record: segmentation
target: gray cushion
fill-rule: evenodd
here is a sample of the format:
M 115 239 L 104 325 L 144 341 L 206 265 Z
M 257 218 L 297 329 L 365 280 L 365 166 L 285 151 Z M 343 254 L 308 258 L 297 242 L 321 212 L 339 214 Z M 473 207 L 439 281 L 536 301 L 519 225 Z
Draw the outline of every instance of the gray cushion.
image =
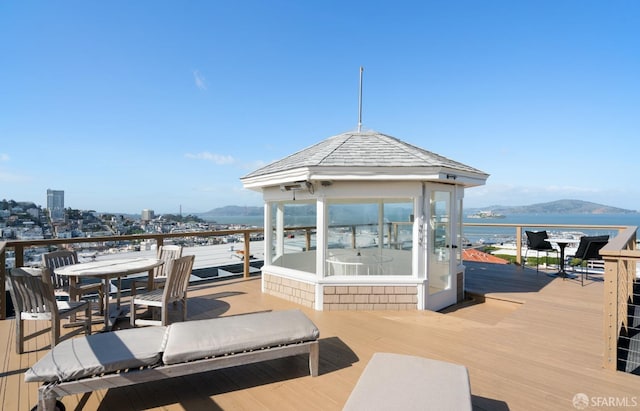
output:
M 96 334 L 86 337 L 75 338 L 62 342 L 56 346 L 25 373 L 25 382 L 40 381 L 46 382 L 71 380 L 99 374 L 157 364 L 160 360 L 164 347 L 168 327 L 149 327 L 145 328 L 132 329 Z
M 472 410 L 470 389 L 467 369 L 463 366 L 430 359 L 405 355 L 385 353 L 376 353 L 369 362 L 342 410 L 348 411 L 395 410 L 454 410 L 459 411 Z
M 173 364 L 210 357 L 253 350 L 297 342 L 316 340 L 319 336 L 319 329 L 299 310 L 266 312 L 171 324 L 163 359 L 164 364 Z

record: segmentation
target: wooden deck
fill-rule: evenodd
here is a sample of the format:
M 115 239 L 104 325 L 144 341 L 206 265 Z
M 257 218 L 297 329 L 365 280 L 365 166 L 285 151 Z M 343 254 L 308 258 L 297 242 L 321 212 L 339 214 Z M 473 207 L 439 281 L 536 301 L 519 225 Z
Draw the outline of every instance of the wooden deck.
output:
M 320 312 L 302 309 L 321 330 L 320 357 L 320 377 L 309 377 L 306 358 L 296 357 L 122 388 L 62 398 L 67 410 L 119 410 L 340 410 L 370 358 L 376 352 L 391 352 L 415 355 L 463 364 L 469 368 L 474 410 L 576 410 L 571 401 L 577 393 L 585 393 L 593 403 L 613 400 L 640 405 L 640 380 L 638 376 L 603 370 L 602 282 L 589 280 L 581 287 L 579 281 L 565 281 L 514 266 L 468 263 L 467 268 L 467 287 L 475 299 L 441 313 L 422 311 Z M 193 319 L 298 307 L 293 304 L 261 293 L 259 277 L 198 285 L 190 288 L 189 318 Z M 0 322 L 0 335 L 4 348 L 0 354 L 0 398 L 3 410 L 27 410 L 37 402 L 37 384 L 23 383 L 23 372 L 47 351 L 48 334 L 26 346 L 28 353 L 15 355 L 13 319 Z

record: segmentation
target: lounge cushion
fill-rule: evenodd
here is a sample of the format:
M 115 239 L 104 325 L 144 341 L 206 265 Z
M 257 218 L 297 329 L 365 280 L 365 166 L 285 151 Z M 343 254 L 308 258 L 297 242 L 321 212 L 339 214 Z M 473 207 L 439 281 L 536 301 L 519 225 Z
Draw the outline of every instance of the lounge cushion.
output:
M 64 341 L 56 346 L 24 374 L 26 382 L 37 381 L 47 382 L 72 380 L 99 374 L 153 365 L 159 362 L 164 348 L 168 327 L 146 327 L 148 328 L 130 329 L 92 335 L 85 338 L 76 338 Z
M 454 410 L 459 411 L 472 410 L 470 388 L 468 374 L 466 367 L 460 365 L 419 357 L 387 353 L 375 353 L 367 365 L 345 405 L 343 410 L 347 411 L 398 410 Z
M 204 320 L 175 323 L 171 324 L 163 358 L 163 362 L 168 365 L 217 356 L 306 341 L 316 340 L 319 336 L 319 329 L 299 310 L 288 310 L 256 313 Z

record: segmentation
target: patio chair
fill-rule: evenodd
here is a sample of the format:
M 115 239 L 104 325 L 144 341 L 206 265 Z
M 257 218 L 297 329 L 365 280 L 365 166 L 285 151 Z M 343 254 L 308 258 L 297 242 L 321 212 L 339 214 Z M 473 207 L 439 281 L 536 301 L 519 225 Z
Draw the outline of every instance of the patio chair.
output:
M 544 251 L 545 255 L 545 264 L 548 265 L 548 253 L 553 252 L 557 254 L 558 252 L 552 245 L 551 243 L 545 240 L 549 238 L 547 232 L 548 231 L 525 231 L 527 239 L 527 249 L 525 253 L 525 263 L 527 258 L 529 251 L 536 251 L 536 272 L 539 273 L 539 253 Z
M 130 319 L 130 323 L 133 328 L 137 324 L 144 325 L 160 325 L 164 326 L 168 324 L 168 307 L 170 303 L 175 303 L 180 302 L 182 305 L 182 320 L 186 322 L 187 314 L 187 290 L 195 256 L 189 255 L 171 261 L 171 270 L 168 275 L 163 289 L 158 289 L 131 296 Z M 149 307 L 153 315 L 154 307 L 160 307 L 160 320 L 136 318 L 136 305 L 141 305 Z
M 164 261 L 164 264 L 158 267 L 153 271 L 152 288 L 146 291 L 150 291 L 162 287 L 166 281 L 167 276 L 171 269 L 171 261 L 178 258 L 182 257 L 182 253 L 183 249 L 182 246 L 174 245 L 168 245 L 164 246 L 159 246 L 157 252 L 157 258 Z M 131 284 L 131 291 L 132 295 L 136 294 L 138 286 L 143 283 L 146 288 L 149 279 L 144 279 L 134 279 Z
M 60 301 L 56 300 L 53 286 L 46 268 L 22 268 L 12 268 L 9 274 L 10 294 L 15 308 L 16 330 L 16 350 L 18 354 L 24 353 L 24 341 L 34 338 L 51 330 L 51 344 L 52 348 L 62 340 L 84 331 L 87 336 L 91 334 L 91 309 L 89 301 Z M 70 325 L 83 327 L 61 336 L 60 324 L 62 319 L 70 317 L 84 310 L 86 315 L 83 323 L 76 323 Z M 25 335 L 24 320 L 44 320 L 52 322 L 50 327 Z
M 61 267 L 78 263 L 77 253 L 75 251 L 61 250 L 44 254 L 42 257 L 43 265 L 48 268 L 51 278 L 51 283 L 53 284 L 56 296 L 65 296 L 71 301 L 78 301 L 87 294 L 96 294 L 98 298 L 99 315 L 103 315 L 104 311 L 104 292 L 102 282 L 84 283 L 80 282 L 72 284 L 69 276 L 59 275 L 55 274 L 55 269 Z M 75 321 L 74 317 L 71 321 Z
M 583 263 L 588 264 L 588 261 L 601 260 L 602 258 L 599 253 L 600 249 L 608 243 L 609 235 L 602 235 L 600 236 L 584 236 L 580 238 L 580 242 L 575 254 L 570 261 L 570 265 L 575 269 L 579 265 L 581 268 L 580 272 L 581 274 L 581 284 L 583 287 L 585 275 L 588 280 L 588 267 L 584 266 Z

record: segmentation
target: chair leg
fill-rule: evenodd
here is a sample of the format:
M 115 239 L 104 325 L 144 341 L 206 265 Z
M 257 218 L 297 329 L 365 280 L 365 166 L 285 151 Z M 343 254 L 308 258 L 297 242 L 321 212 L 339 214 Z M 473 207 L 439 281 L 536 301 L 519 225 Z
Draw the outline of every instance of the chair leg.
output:
M 91 303 L 89 302 L 88 301 L 87 306 L 85 313 L 85 335 L 87 336 L 91 335 L 92 319 L 92 314 Z
M 51 344 L 51 348 L 52 348 L 59 343 L 60 339 L 61 332 L 60 329 L 60 319 L 58 318 L 53 318 L 52 320 L 51 329 L 52 333 Z
M 168 303 L 164 302 L 163 303 L 160 309 L 161 311 L 161 324 L 162 326 L 166 326 L 168 323 Z
M 100 316 L 103 316 L 105 311 L 104 302 L 104 292 L 100 291 L 99 293 L 98 291 L 99 305 L 99 311 L 98 311 Z
M 185 297 L 182 301 L 183 320 L 183 322 L 186 322 L 187 318 L 187 301 Z
M 69 301 L 72 302 L 76 302 L 80 300 L 80 295 L 75 292 L 74 289 L 70 289 L 69 292 Z M 77 319 L 76 320 L 76 315 L 75 313 L 70 316 L 69 320 L 71 323 L 75 323 Z M 54 346 L 53 342 L 52 344 L 52 348 Z
M 588 281 L 588 261 L 590 260 L 587 260 L 587 263 L 585 267 L 585 277 Z
M 131 327 L 135 328 L 135 318 L 136 320 L 135 305 L 132 297 L 130 305 L 130 323 Z

